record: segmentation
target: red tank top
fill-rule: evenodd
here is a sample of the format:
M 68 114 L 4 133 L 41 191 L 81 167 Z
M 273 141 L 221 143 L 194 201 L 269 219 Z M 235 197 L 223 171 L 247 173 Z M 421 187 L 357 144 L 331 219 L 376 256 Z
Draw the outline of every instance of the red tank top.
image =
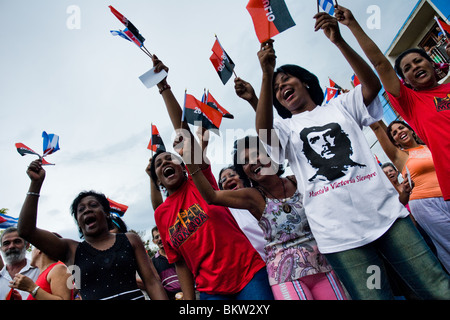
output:
M 40 287 L 40 289 L 44 290 L 49 293 L 52 293 L 50 284 L 47 280 L 47 276 L 48 274 L 53 268 L 54 267 L 59 264 L 63 264 L 64 266 L 64 263 L 60 261 L 57 262 L 52 264 L 43 271 L 38 277 L 35 283 Z M 30 294 L 27 299 L 28 300 L 35 300 L 37 299 L 33 298 L 31 294 Z

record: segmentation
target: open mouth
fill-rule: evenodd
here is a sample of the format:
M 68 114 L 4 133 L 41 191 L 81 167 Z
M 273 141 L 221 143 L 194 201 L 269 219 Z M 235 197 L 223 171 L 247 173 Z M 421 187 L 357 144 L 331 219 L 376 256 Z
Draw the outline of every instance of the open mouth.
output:
M 417 79 L 425 77 L 427 74 L 424 70 L 422 70 L 418 71 L 415 75 L 415 79 L 416 77 Z
M 402 140 L 406 140 L 407 138 L 407 134 L 405 133 L 402 134 L 398 137 Z
M 95 217 L 91 216 L 90 216 L 86 218 L 84 222 L 86 226 L 91 227 L 95 224 L 96 220 Z
M 262 167 L 263 166 L 258 166 L 257 168 L 253 170 L 254 175 L 255 174 L 259 174 L 260 171 L 261 173 Z
M 290 88 L 286 90 L 283 93 L 283 97 L 285 100 L 289 100 L 293 95 L 295 91 L 292 89 Z
M 227 189 L 231 190 L 235 190 L 237 187 L 237 183 L 233 182 L 232 182 L 227 185 Z
M 172 167 L 168 167 L 164 169 L 163 173 L 164 177 L 168 178 L 174 175 L 175 173 L 175 169 Z

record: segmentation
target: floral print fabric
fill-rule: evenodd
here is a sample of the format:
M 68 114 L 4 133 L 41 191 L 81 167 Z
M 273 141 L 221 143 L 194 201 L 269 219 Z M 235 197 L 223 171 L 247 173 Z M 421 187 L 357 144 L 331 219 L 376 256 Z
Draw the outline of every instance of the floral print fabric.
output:
M 319 253 L 317 245 L 309 227 L 302 202 L 302 196 L 297 190 L 293 197 L 281 200 L 266 198 L 266 207 L 262 217 L 259 222 L 260 227 L 263 229 L 266 242 L 265 250 L 266 254 L 266 262 L 270 285 L 274 285 L 295 280 L 307 275 L 330 271 L 331 267 L 327 262 L 324 256 Z M 291 212 L 287 213 L 283 211 L 283 204 L 289 204 L 291 208 Z

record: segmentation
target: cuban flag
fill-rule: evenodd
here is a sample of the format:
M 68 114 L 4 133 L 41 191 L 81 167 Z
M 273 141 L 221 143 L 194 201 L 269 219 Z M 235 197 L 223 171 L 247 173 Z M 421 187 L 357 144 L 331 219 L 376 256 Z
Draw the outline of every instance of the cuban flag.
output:
M 43 140 L 43 157 L 44 157 L 55 152 L 59 150 L 59 136 L 54 134 L 48 134 L 44 131 L 42 134 Z
M 328 104 L 329 101 L 335 98 L 339 95 L 339 90 L 336 88 L 326 87 L 325 94 L 325 104 Z
M 143 46 L 143 42 L 140 41 L 131 31 L 126 28 L 127 29 L 121 30 L 112 30 L 110 31 L 113 36 L 118 36 L 122 37 L 122 38 L 134 43 L 139 47 L 141 47 Z
M 9 227 L 17 227 L 18 219 L 19 218 L 14 218 L 9 216 L 5 214 L 0 212 L 0 229 L 5 229 Z
M 333 15 L 334 13 L 334 5 L 332 0 L 318 0 L 319 6 L 326 12 L 330 15 Z
M 357 74 L 353 74 L 351 78 L 351 82 L 353 87 L 355 87 L 359 85 L 360 83 L 359 78 L 355 75 Z

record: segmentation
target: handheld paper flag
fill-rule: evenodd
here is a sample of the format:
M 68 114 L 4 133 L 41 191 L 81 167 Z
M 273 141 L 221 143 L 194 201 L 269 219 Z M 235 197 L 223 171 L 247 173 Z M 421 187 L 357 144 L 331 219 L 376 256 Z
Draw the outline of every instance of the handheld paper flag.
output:
M 145 40 L 145 38 L 141 35 L 140 34 L 138 29 L 124 16 L 119 12 L 112 6 L 110 5 L 109 7 L 111 11 L 128 29 L 142 44 Z
M 325 94 L 325 98 L 324 96 L 325 102 L 326 105 L 329 101 L 338 96 L 339 90 L 336 88 L 334 88 L 326 87 Z
M 5 229 L 9 227 L 16 227 L 18 222 L 18 218 L 14 218 L 9 216 L 5 214 L 0 212 L 0 229 Z
M 329 79 L 330 87 L 338 89 L 339 91 L 343 91 L 343 88 L 340 86 L 330 78 Z
M 125 25 L 126 29 L 122 31 L 111 31 L 111 35 L 118 35 L 134 43 L 145 53 L 152 59 L 152 54 L 145 48 L 144 44 L 145 38 L 140 34 L 138 29 L 124 16 L 119 12 L 112 6 L 109 6 L 111 12 Z
M 326 12 L 330 15 L 333 15 L 334 13 L 334 7 L 333 0 L 317 0 L 319 4 L 320 7 Z
M 136 37 L 127 29 L 123 30 L 112 30 L 110 31 L 112 35 L 116 36 L 117 35 L 129 41 L 134 42 L 137 46 L 141 48 L 143 46 L 143 42 L 142 42 Z
M 33 154 L 38 156 L 42 161 L 42 165 L 54 165 L 50 163 L 49 163 L 36 152 L 22 143 L 16 143 L 15 145 L 19 154 L 22 156 L 24 156 L 28 154 Z
M 216 40 L 214 44 L 212 49 L 213 53 L 210 58 L 210 60 L 218 74 L 224 85 L 226 84 L 233 74 L 235 65 L 231 59 L 222 47 L 216 35 Z
M 128 208 L 128 206 L 116 202 L 108 198 L 107 199 L 110 205 L 111 211 L 111 213 L 119 215 L 121 217 L 124 215 Z
M 207 92 L 206 92 L 202 98 L 202 102 L 205 103 L 211 107 L 221 112 L 224 118 L 234 119 L 234 116 L 224 108 L 218 104 L 218 103 L 214 98 L 209 91 Z
M 150 141 L 148 147 L 147 146 L 148 149 L 154 151 L 152 152 L 156 152 L 160 150 L 162 151 L 166 151 L 166 149 L 162 139 L 156 126 L 152 124 L 151 127 L 152 133 Z
M 352 78 L 351 79 L 352 86 L 355 87 L 359 85 L 360 83 L 360 82 L 357 76 L 355 75 L 357 74 L 353 74 Z
M 32 154 L 36 155 L 40 157 L 40 155 L 36 152 L 22 143 L 16 143 L 15 145 L 19 154 L 22 156 L 25 156 L 27 154 Z
M 189 94 L 185 93 L 185 102 L 184 106 L 183 111 L 182 121 L 186 120 L 189 123 L 195 125 L 195 122 L 202 122 L 202 126 L 207 129 L 219 129 L 222 119 L 222 113 L 219 111 L 198 100 L 193 96 Z
M 43 154 L 42 158 L 59 150 L 60 150 L 59 145 L 59 136 L 54 134 L 48 134 L 44 131 L 42 134 L 43 140 Z
M 296 25 L 289 12 L 284 0 L 250 0 L 247 5 L 246 9 L 247 9 L 252 18 L 255 29 L 258 39 L 261 43 L 286 30 Z

